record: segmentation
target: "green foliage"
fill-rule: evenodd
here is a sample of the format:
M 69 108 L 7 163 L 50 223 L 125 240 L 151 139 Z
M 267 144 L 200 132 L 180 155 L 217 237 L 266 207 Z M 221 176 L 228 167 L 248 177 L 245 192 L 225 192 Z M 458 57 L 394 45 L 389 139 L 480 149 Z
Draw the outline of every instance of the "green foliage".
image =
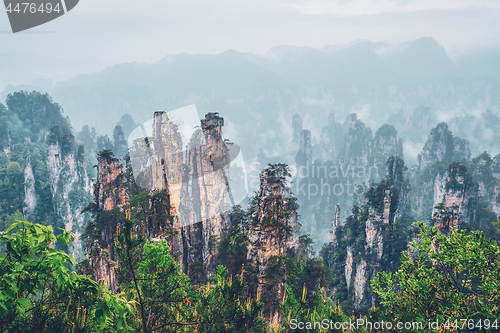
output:
M 278 182 L 282 184 L 285 188 L 288 184 L 288 180 L 291 176 L 291 173 L 287 164 L 282 163 L 278 163 L 276 164 L 268 164 L 268 167 L 263 171 L 267 173 L 267 174 L 270 180 L 270 182 Z
M 126 318 L 132 311 L 132 305 L 121 297 L 111 295 L 105 286 L 101 286 L 89 278 L 69 271 L 69 267 L 73 265 L 73 258 L 62 251 L 56 250 L 53 245 L 58 241 L 66 246 L 74 236 L 67 231 L 56 237 L 50 227 L 23 221 L 14 222 L 5 232 L 0 232 L 0 242 L 5 245 L 6 250 L 0 257 L 0 327 L 3 332 L 118 332 L 128 328 Z
M 21 91 L 8 95 L 6 102 L 9 110 L 21 120 L 28 131 L 32 142 L 41 142 L 43 137 L 42 132 L 48 133 L 47 140 L 47 144 L 52 144 L 59 143 L 61 147 L 61 151 L 64 157 L 75 147 L 74 138 L 70 124 L 67 118 L 63 117 L 63 112 L 60 106 L 52 101 L 48 94 L 42 94 L 38 92 L 33 92 L 29 93 Z
M 360 333 L 369 332 L 362 326 L 353 328 L 349 325 L 342 327 L 335 327 L 335 323 L 350 323 L 350 321 L 355 323 L 359 319 L 366 321 L 370 320 L 366 316 L 357 318 L 353 316 L 346 315 L 339 305 L 335 305 L 325 294 L 323 289 L 319 288 L 315 289 L 312 293 L 312 301 L 307 301 L 308 288 L 304 286 L 299 295 L 294 294 L 289 286 L 286 286 L 286 291 L 281 303 L 283 316 L 283 323 L 278 327 L 277 332 L 301 332 L 305 333 L 312 332 L 356 332 Z M 301 327 L 298 323 L 303 323 Z
M 353 260 L 353 270 L 362 260 L 366 262 L 368 275 L 372 269 L 394 272 L 400 267 L 400 252 L 407 248 L 405 231 L 399 223 L 383 223 L 373 220 L 372 225 L 383 238 L 382 258 L 378 258 L 376 253 L 367 251 L 367 235 L 366 226 L 368 218 L 375 212 L 382 216 L 384 209 L 384 199 L 388 190 L 391 198 L 390 219 L 396 211 L 399 197 L 397 189 L 393 186 L 394 178 L 383 180 L 376 185 L 372 185 L 365 195 L 367 202 L 360 207 L 354 206 L 350 215 L 346 219 L 345 224 L 336 228 L 336 243 L 324 245 L 320 252 L 320 257 L 322 257 L 327 267 L 331 269 L 333 277 L 330 281 L 330 289 L 335 291 L 334 299 L 339 301 L 341 309 L 347 313 L 352 312 L 368 314 L 368 307 L 353 309 L 353 288 L 348 289 L 348 285 L 353 281 L 346 281 L 346 268 L 347 252 L 350 248 Z
M 204 264 L 198 261 L 194 261 L 196 262 L 191 263 L 188 268 L 188 275 L 190 280 L 192 284 L 197 285 L 201 285 L 205 283 L 206 283 L 207 270 Z
M 263 305 L 262 301 L 258 298 L 253 299 L 247 296 L 247 286 L 243 280 L 243 276 L 228 277 L 226 269 L 222 266 L 218 266 L 213 282 L 205 286 L 195 295 L 192 312 L 187 312 L 187 317 L 191 313 L 195 318 L 198 325 L 190 327 L 186 332 L 219 332 L 223 333 L 238 332 L 248 332 L 261 333 L 267 330 L 267 324 L 263 318 L 261 312 Z M 172 331 L 170 332 L 177 332 L 182 330 Z
M 463 164 L 458 162 L 453 162 L 448 168 L 448 175 L 449 179 L 445 185 L 445 190 L 454 192 L 465 193 L 472 184 L 472 180 L 470 175 L 467 169 Z M 461 182 L 457 181 L 461 178 Z
M 263 227 L 270 231 L 276 230 L 281 240 L 290 235 L 292 229 L 287 225 L 287 221 L 291 218 L 291 214 L 295 214 L 298 207 L 297 200 L 293 195 L 287 185 L 287 178 L 291 176 L 288 166 L 285 164 L 269 164 L 268 168 L 263 171 L 267 173 L 268 183 L 276 183 L 283 188 L 283 195 L 272 193 L 267 194 L 264 198 L 260 199 L 266 202 L 259 204 L 266 209 L 260 221 Z M 256 193 L 249 207 L 248 215 L 252 217 L 252 222 L 254 225 L 259 222 L 257 214 L 253 213 L 257 211 L 259 203 L 259 198 L 257 193 Z
M 25 194 L 24 185 L 24 170 L 26 167 L 28 154 L 35 181 L 34 186 L 36 201 L 36 213 L 29 217 L 36 223 L 46 224 L 58 222 L 53 206 L 53 197 L 51 191 L 51 186 L 50 179 L 46 164 L 46 156 L 47 152 L 45 146 L 39 143 L 24 142 L 13 145 L 10 154 L 0 153 L 0 230 L 5 230 L 12 220 L 13 214 L 17 211 L 23 211 Z
M 49 96 L 34 92 L 17 92 L 8 96 L 7 101 L 8 109 L 2 105 L 0 116 L 0 230 L 6 230 L 14 213 L 25 209 L 24 204 L 25 195 L 29 193 L 35 206 L 26 213 L 31 222 L 62 227 L 63 221 L 58 216 L 56 207 L 61 204 L 61 187 L 66 184 L 70 168 L 66 163 L 61 164 L 62 170 L 48 169 L 49 144 L 57 144 L 60 149 L 60 155 L 55 157 L 63 160 L 70 153 L 74 153 L 77 162 L 84 162 L 84 149 L 76 149 L 71 127 L 60 106 L 53 102 Z M 88 200 L 88 193 L 82 200 L 83 177 L 80 177 L 80 183 L 73 187 L 70 202 L 72 210 L 81 210 L 82 201 Z M 25 192 L 25 171 L 28 176 L 30 167 L 34 180 L 33 187 L 28 187 L 29 191 Z M 58 171 L 58 188 L 52 188 L 55 184 L 49 175 Z M 76 173 L 80 173 L 81 168 L 79 163 L 76 166 Z M 63 244 L 57 243 L 58 247 L 64 248 Z M 60 233 L 59 229 L 55 228 L 55 233 Z
M 95 148 L 97 135 L 94 127 L 93 126 L 90 130 L 88 125 L 84 125 L 81 130 L 77 135 L 77 139 L 83 144 L 87 151 L 93 151 Z
M 118 233 L 118 251 L 121 255 L 120 269 L 126 265 L 129 278 L 120 285 L 130 300 L 135 300 L 138 304 L 138 313 L 133 324 L 136 330 L 144 332 L 261 332 L 265 324 L 260 313 L 262 305 L 259 300 L 245 299 L 246 291 L 246 286 L 241 278 L 227 277 L 227 270 L 221 266 L 217 268 L 217 273 L 214 278 L 214 283 L 195 288 L 191 286 L 188 276 L 180 273 L 180 266 L 176 264 L 170 253 L 170 249 L 165 240 L 154 243 L 145 242 L 140 261 L 136 253 L 142 242 L 141 236 L 136 236 L 126 223 L 124 229 Z
M 0 215 L 2 218 L 3 222 L 0 230 L 5 230 L 7 226 L 6 224 L 11 220 L 10 216 L 17 211 L 21 211 L 23 207 L 24 193 L 24 173 L 20 165 L 17 161 L 11 161 L 5 153 L 0 154 Z
M 301 295 L 304 287 L 308 290 L 314 291 L 320 288 L 327 289 L 332 278 L 331 271 L 324 263 L 322 257 L 313 257 L 314 253 L 311 245 L 313 240 L 307 235 L 303 235 L 299 237 L 299 246 L 295 249 L 289 249 L 286 257 L 286 281 L 289 288 L 297 297 Z M 306 298 L 309 303 L 309 306 L 313 306 L 313 293 L 308 293 Z
M 419 222 L 420 234 L 420 244 L 412 244 L 420 253 L 418 258 L 413 263 L 407 254 L 403 251 L 401 268 L 395 274 L 384 272 L 379 273 L 377 279 L 371 282 L 373 289 L 379 296 L 384 307 L 384 312 L 379 313 L 381 317 L 401 321 L 419 321 L 426 322 L 430 319 L 445 323 L 447 319 L 453 322 L 462 319 L 491 320 L 491 322 L 500 319 L 500 288 L 498 282 L 500 278 L 500 248 L 496 242 L 488 240 L 482 232 L 475 232 L 468 234 L 463 231 L 454 230 L 450 238 L 439 234 L 436 228 L 428 229 L 424 222 Z M 450 332 L 457 329 L 450 327 Z
M 231 211 L 230 217 L 231 221 L 231 226 L 226 234 L 219 243 L 218 250 L 218 262 L 222 265 L 227 268 L 230 274 L 235 275 L 240 273 L 245 263 L 248 250 L 247 230 L 249 225 L 249 216 L 242 210 L 240 206 L 234 206 Z
M 365 195 L 369 205 L 379 213 L 382 213 L 384 208 L 384 199 L 387 191 L 392 191 L 391 200 L 391 211 L 395 211 L 398 204 L 399 195 L 397 191 L 392 187 L 392 181 L 388 180 L 383 180 L 375 186 L 371 186 Z

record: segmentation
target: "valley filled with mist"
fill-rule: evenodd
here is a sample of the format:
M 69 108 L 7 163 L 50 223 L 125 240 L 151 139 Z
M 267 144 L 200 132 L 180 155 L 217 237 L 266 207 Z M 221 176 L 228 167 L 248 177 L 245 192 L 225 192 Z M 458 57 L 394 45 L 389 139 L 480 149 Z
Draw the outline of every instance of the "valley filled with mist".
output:
M 364 321 L 411 320 L 427 323 L 422 331 L 434 332 L 429 320 L 464 317 L 498 323 L 498 301 L 499 253 L 500 187 L 500 48 L 470 50 L 450 59 L 444 47 L 430 36 L 398 44 L 362 40 L 319 48 L 276 45 L 263 55 L 230 50 L 217 54 L 174 54 L 152 63 L 112 63 L 94 58 L 61 59 L 25 53 L 12 68 L 1 67 L 0 140 L 0 229 L 3 237 L 14 230 L 20 238 L 4 238 L 11 259 L 22 253 L 13 244 L 30 232 L 43 251 L 59 250 L 75 258 L 73 270 L 100 284 L 85 292 L 108 295 L 119 315 L 107 317 L 100 304 L 88 321 L 77 312 L 75 319 L 82 332 L 121 330 L 126 320 L 136 332 L 175 332 L 181 325 L 188 332 L 285 332 L 294 318 L 312 322 L 327 318 L 344 323 L 351 313 Z M 39 326 L 37 319 L 6 306 L 0 308 L 0 327 L 14 329 Z M 51 317 L 46 321 L 53 330 L 72 327 Z M 416 289 L 437 285 L 443 299 Z M 41 227 L 50 226 L 60 242 L 54 247 L 45 240 L 52 231 Z M 158 317 L 132 311 L 132 299 L 142 311 L 158 312 Z M 6 52 L 0 55 L 3 64 L 20 57 Z M 165 290 L 144 283 L 147 279 L 162 281 Z M 21 232 L 25 220 L 38 225 Z M 15 291 L 16 299 L 37 300 L 24 295 Z M 157 299 L 175 305 L 154 305 Z M 456 283 L 447 285 L 450 271 Z M 428 285 L 417 288 L 419 277 Z M 472 298 L 480 308 L 470 306 Z

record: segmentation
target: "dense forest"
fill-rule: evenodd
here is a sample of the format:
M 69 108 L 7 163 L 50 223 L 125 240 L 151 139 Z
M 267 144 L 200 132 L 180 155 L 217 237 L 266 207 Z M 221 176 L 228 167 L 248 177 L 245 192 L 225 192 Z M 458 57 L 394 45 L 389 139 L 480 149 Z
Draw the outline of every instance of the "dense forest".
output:
M 93 281 L 89 276 L 72 272 L 74 261 L 69 255 L 53 246 L 57 242 L 66 245 L 75 237 L 67 231 L 56 237 L 50 227 L 18 220 L 0 235 L 3 249 L 0 312 L 2 330 L 8 332 L 104 332 L 126 331 L 147 332 L 287 332 L 291 329 L 299 331 L 326 331 L 340 327 L 338 323 L 356 322 L 356 329 L 348 328 L 343 331 L 369 332 L 368 324 L 384 327 L 383 331 L 390 332 L 389 324 L 408 323 L 423 323 L 423 329 L 405 329 L 414 332 L 437 331 L 430 323 L 438 322 L 444 331 L 473 331 L 498 327 L 500 292 L 498 285 L 500 250 L 496 242 L 488 240 L 482 232 L 453 231 L 450 237 L 438 234 L 438 230 L 419 223 L 419 244 L 413 244 L 418 252 L 417 260 L 411 260 L 404 251 L 398 269 L 393 273 L 380 273 L 371 283 L 379 299 L 378 306 L 370 309 L 369 314 L 355 317 L 345 314 L 340 306 L 324 295 L 332 272 L 324 266 L 322 258 L 311 257 L 310 238 L 301 237 L 298 247 L 282 256 L 271 257 L 264 275 L 267 288 L 284 284 L 282 295 L 255 287 L 256 272 L 245 266 L 248 224 L 252 223 L 253 208 L 245 211 L 236 206 L 231 213 L 231 228 L 220 246 L 220 264 L 212 278 L 207 281 L 199 267 L 184 275 L 171 255 L 168 240 L 172 233 L 171 218 L 162 219 L 163 212 L 168 210 L 168 202 L 145 193 L 130 198 L 131 205 L 122 213 L 115 211 L 117 231 L 114 242 L 119 260 L 119 293 L 112 294 L 105 284 Z M 151 242 L 146 239 L 144 228 L 164 222 L 162 236 Z M 143 216 L 140 203 L 145 201 L 157 202 L 159 210 Z M 278 308 L 281 319 L 277 325 L 270 325 L 263 314 Z M 270 222 L 277 228 L 282 227 L 282 215 Z M 87 232 L 93 232 L 100 226 L 94 225 Z M 80 273 L 86 268 L 79 266 Z
M 75 137 L 68 119 L 47 94 L 19 92 L 8 96 L 6 106 L 0 104 L 0 251 L 0 329 L 6 332 L 323 332 L 397 332 L 467 332 L 498 329 L 500 314 L 500 248 L 498 244 L 499 158 L 484 153 L 471 160 L 467 141 L 453 136 L 444 122 L 432 130 L 415 167 L 408 168 L 403 160 L 401 144 L 394 126 L 384 125 L 373 135 L 354 113 L 341 125 L 332 116 L 322 135 L 323 141 L 315 148 L 298 115 L 294 116 L 295 126 L 291 145 L 296 148 L 296 165 L 304 172 L 292 173 L 292 168 L 278 160 L 260 170 L 258 191 L 240 203 L 233 203 L 228 143 L 222 136 L 223 117 L 209 112 L 188 142 L 183 142 L 176 125 L 165 112 L 155 112 L 152 137 L 136 141 L 132 147 L 125 140 L 136 124 L 126 115 L 115 128 L 112 140 L 85 126 Z M 337 184 L 352 184 L 352 191 L 314 196 L 299 189 L 325 188 L 335 190 Z M 365 170 L 354 169 L 361 165 L 374 168 Z M 323 157 L 315 159 L 314 149 Z

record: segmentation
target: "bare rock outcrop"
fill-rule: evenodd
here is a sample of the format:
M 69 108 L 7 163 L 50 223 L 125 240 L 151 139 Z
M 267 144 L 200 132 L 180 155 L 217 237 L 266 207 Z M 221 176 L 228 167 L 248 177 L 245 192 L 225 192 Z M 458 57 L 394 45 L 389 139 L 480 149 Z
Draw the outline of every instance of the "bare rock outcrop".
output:
M 293 201 L 287 201 L 286 194 L 286 190 L 280 178 L 268 171 L 263 171 L 260 175 L 260 186 L 258 194 L 257 209 L 254 214 L 251 228 L 248 235 L 249 244 L 248 247 L 247 259 L 250 265 L 257 268 L 258 276 L 258 283 L 263 295 L 274 293 L 278 295 L 277 297 L 283 297 L 284 287 L 282 283 L 278 284 L 274 284 L 266 279 L 266 272 L 269 262 L 272 257 L 285 255 L 288 249 L 298 246 L 298 234 L 299 230 L 298 215 Z M 271 324 L 276 324 L 281 321 L 278 308 L 271 307 L 266 315 Z
M 50 181 L 52 196 L 58 204 L 54 207 L 57 214 L 62 220 L 65 229 L 72 232 L 77 236 L 77 240 L 69 246 L 69 253 L 78 261 L 84 257 L 83 250 L 83 244 L 80 237 L 87 221 L 85 214 L 81 213 L 87 204 L 86 200 L 91 198 L 91 186 L 86 167 L 85 154 L 82 146 L 78 147 L 77 151 L 72 151 L 65 153 L 61 148 L 61 144 L 57 142 L 48 146 L 47 167 Z
M 184 265 L 186 269 L 193 261 L 201 261 L 207 269 L 210 277 L 216 269 L 217 243 L 230 225 L 229 214 L 231 206 L 231 199 L 229 191 L 229 169 L 230 165 L 229 152 L 222 136 L 222 128 L 225 120 L 216 113 L 208 113 L 201 122 L 201 129 L 194 133 L 187 147 L 184 173 L 182 186 L 180 216 L 182 231 L 184 258 Z
M 123 168 L 118 159 L 113 156 L 110 151 L 104 151 L 98 154 L 97 177 L 94 187 L 94 199 L 95 211 L 110 211 L 117 207 L 123 210 L 128 200 L 128 196 L 125 185 L 125 177 L 123 172 Z M 111 219 L 98 230 L 98 236 L 89 236 L 86 246 L 89 259 L 89 264 L 92 276 L 95 281 L 103 281 L 113 293 L 118 291 L 118 283 L 117 272 L 118 264 L 114 254 L 114 241 L 117 224 L 117 220 Z

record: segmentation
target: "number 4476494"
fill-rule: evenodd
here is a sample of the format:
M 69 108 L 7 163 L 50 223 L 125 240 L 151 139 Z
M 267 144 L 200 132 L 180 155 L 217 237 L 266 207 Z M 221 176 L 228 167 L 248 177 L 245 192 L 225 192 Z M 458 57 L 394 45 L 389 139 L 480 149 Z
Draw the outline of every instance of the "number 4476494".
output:
M 486 330 L 493 329 L 498 330 L 498 320 L 491 321 L 488 319 L 483 320 L 479 319 L 480 320 L 468 319 L 463 319 L 452 321 L 448 319 L 443 326 L 446 330 L 451 330 L 459 328 L 462 329 L 468 328 L 469 329 L 480 329 L 480 330 L 484 329 Z
M 5 10 L 9 13 L 15 12 L 18 13 L 33 13 L 31 14 L 38 13 L 51 13 L 53 12 L 60 13 L 61 9 L 60 8 L 60 4 L 58 3 L 54 6 L 50 3 L 41 3 L 38 7 L 36 3 L 17 3 L 12 9 L 12 3 L 9 3 Z

